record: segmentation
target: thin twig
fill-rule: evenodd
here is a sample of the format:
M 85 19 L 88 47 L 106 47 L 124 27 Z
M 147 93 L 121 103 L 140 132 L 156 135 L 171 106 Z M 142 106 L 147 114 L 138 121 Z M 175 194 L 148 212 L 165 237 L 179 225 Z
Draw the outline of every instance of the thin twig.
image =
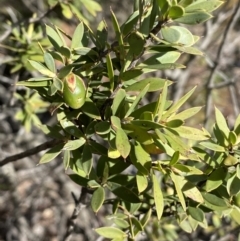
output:
M 211 113 L 212 109 L 212 95 L 211 97 L 212 88 L 211 88 L 213 84 L 215 73 L 219 65 L 219 61 L 221 57 L 223 49 L 225 43 L 229 32 L 232 28 L 233 27 L 235 22 L 238 18 L 239 14 L 238 12 L 240 7 L 240 0 L 239 0 L 237 5 L 234 10 L 230 19 L 223 33 L 223 37 L 222 41 L 219 46 L 215 61 L 214 65 L 211 70 L 211 72 L 206 85 L 206 102 L 205 119 L 204 123 L 206 125 Z
M 53 6 L 49 7 L 48 10 L 39 16 L 35 18 L 35 17 L 27 19 L 25 19 L 21 21 L 15 23 L 8 29 L 4 32 L 0 38 L 0 43 L 4 41 L 5 39 L 9 37 L 9 36 L 15 28 L 20 26 L 20 25 L 24 23 L 29 24 L 35 23 L 40 21 L 56 8 L 59 4 L 59 2 Z
M 67 229 L 65 234 L 62 240 L 63 241 L 68 241 L 70 240 L 74 230 L 77 218 L 81 210 L 81 209 L 85 207 L 86 197 L 88 193 L 88 192 L 87 188 L 82 187 L 82 189 L 79 197 L 78 200 L 73 192 L 72 195 L 75 203 L 75 207 L 71 216 L 68 220 L 67 225 Z
M 55 139 L 53 140 L 51 140 L 37 146 L 26 151 L 22 152 L 18 154 L 7 157 L 4 159 L 0 161 L 0 167 L 5 165 L 11 162 L 14 162 L 23 158 L 28 157 L 32 155 L 36 154 L 44 150 L 48 149 L 57 145 L 58 144 L 63 143 L 63 140 Z

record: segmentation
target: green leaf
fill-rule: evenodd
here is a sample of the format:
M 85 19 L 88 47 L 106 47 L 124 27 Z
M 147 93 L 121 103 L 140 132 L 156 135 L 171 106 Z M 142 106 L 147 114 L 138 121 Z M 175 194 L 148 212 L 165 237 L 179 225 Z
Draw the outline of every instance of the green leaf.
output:
M 217 210 L 221 211 L 219 210 L 224 210 L 228 209 L 228 207 L 225 201 L 222 199 L 213 194 L 209 193 L 202 193 L 203 199 L 204 197 L 205 202 L 204 204 L 209 208 L 213 210 Z
M 143 71 L 139 69 L 132 69 L 127 71 L 126 71 L 121 74 L 120 77 L 123 81 L 125 81 L 129 80 L 134 79 L 143 74 Z
M 98 49 L 103 50 L 104 50 L 104 49 L 106 45 L 108 35 L 107 26 L 106 22 L 103 19 L 99 24 L 97 28 L 96 41 L 96 45 Z
M 149 87 L 149 83 L 143 90 L 142 88 L 142 91 L 138 94 L 136 98 L 133 102 L 126 114 L 125 117 L 125 118 L 129 116 L 134 110 L 137 106 L 141 100 L 145 95 L 148 91 Z
M 39 162 L 39 164 L 42 164 L 47 163 L 51 161 L 55 158 L 60 154 L 64 147 L 64 143 L 60 143 L 49 150 L 43 155 L 42 156 Z
M 119 89 L 116 94 L 114 98 L 113 103 L 111 109 L 112 107 L 112 115 L 117 115 L 123 107 L 125 102 L 126 94 L 125 90 L 121 89 Z
M 178 134 L 180 136 L 187 139 L 192 140 L 200 140 L 198 141 L 208 140 L 209 138 L 209 137 L 204 131 L 191 127 L 185 126 L 181 126 L 179 127 L 174 129 Z
M 193 93 L 195 91 L 196 87 L 195 85 L 195 87 L 182 97 L 173 105 L 166 111 L 162 118 L 162 120 L 166 120 L 167 118 L 178 110 L 189 98 Z
M 71 45 L 71 49 L 75 49 L 77 48 L 82 47 L 82 40 L 84 32 L 84 26 L 82 21 L 76 28 L 73 35 Z
M 128 135 L 129 136 L 140 143 L 146 145 L 153 143 L 153 141 L 152 137 L 148 132 L 148 131 L 138 126 L 131 124 L 122 124 L 122 128 L 125 130 Z
M 227 169 L 223 167 L 221 167 L 217 169 L 212 172 L 208 179 L 206 183 L 206 191 L 209 192 L 210 192 L 215 189 L 219 187 L 223 182 L 225 178 L 227 173 Z
M 178 162 L 180 155 L 179 151 L 176 151 L 171 158 L 171 159 L 169 163 L 170 166 L 173 166 Z
M 130 116 L 136 118 L 134 119 L 139 119 L 141 117 L 142 113 L 143 113 L 147 111 L 154 112 L 156 108 L 157 103 L 155 102 L 151 102 L 151 103 L 144 105 L 140 107 L 139 108 L 132 112 Z M 165 106 L 163 106 L 164 111 L 165 110 L 173 103 L 170 101 L 166 101 Z
M 117 228 L 113 227 L 104 227 L 100 228 L 94 230 L 100 235 L 106 238 L 113 239 L 119 239 L 127 237 L 127 234 L 121 230 Z
M 229 135 L 228 139 L 231 144 L 234 145 L 237 143 L 237 136 L 235 132 L 234 131 L 230 131 L 229 134 Z
M 97 12 L 102 11 L 102 7 L 101 6 L 98 2 L 91 0 L 81 0 L 81 1 L 84 5 L 84 6 L 92 16 L 96 17 L 97 13 Z
M 134 56 L 132 57 L 138 56 L 142 53 L 144 48 L 145 42 L 145 40 L 142 34 L 138 32 L 135 32 L 135 31 L 131 33 L 128 37 L 128 41 L 130 49 L 129 48 L 130 53 Z
M 119 44 L 120 48 L 121 49 L 124 43 L 123 42 L 122 34 L 120 29 L 119 24 L 115 15 L 113 11 L 111 10 L 113 9 L 110 9 L 111 13 L 112 22 L 113 26 L 116 36 L 117 39 Z M 119 51 L 122 52 L 122 50 Z
M 179 113 L 176 113 L 178 114 L 171 116 L 173 117 L 168 118 L 168 120 L 178 119 L 185 120 L 193 116 L 199 112 L 202 108 L 203 107 L 193 107 L 188 109 L 187 109 Z
M 120 118 L 119 118 L 115 116 L 111 116 L 111 125 L 114 130 L 116 130 L 120 128 L 121 128 L 121 122 Z
M 107 68 L 108 72 L 108 76 L 110 83 L 110 90 L 113 91 L 114 87 L 114 71 L 112 61 L 110 54 L 107 54 L 106 57 Z
M 80 186 L 87 187 L 88 187 L 88 182 L 89 180 L 77 174 L 70 174 L 69 176 L 71 180 Z
M 55 77 L 54 79 L 53 77 L 53 84 L 56 89 L 62 92 L 63 90 L 63 83 L 59 78 Z
M 230 131 L 227 123 L 226 120 L 221 112 L 215 107 L 215 112 L 216 122 L 218 126 L 218 127 L 224 134 L 227 139 L 229 136 Z
M 194 219 L 197 221 L 202 223 L 204 220 L 204 215 L 203 211 L 199 208 L 191 207 L 189 206 L 187 210 L 188 215 L 189 215 Z
M 65 152 L 64 150 L 63 162 L 65 171 L 66 170 L 67 170 L 69 166 L 70 158 L 70 151 L 66 150 Z
M 101 117 L 98 109 L 95 104 L 90 98 L 86 98 L 84 105 L 81 108 L 82 112 L 88 116 L 94 119 L 101 120 Z
M 200 146 L 201 145 L 211 150 L 218 152 L 225 152 L 225 148 L 219 145 L 212 142 L 208 142 L 210 141 L 206 142 L 200 142 Z
M 101 182 L 101 183 L 105 184 L 109 176 L 109 171 L 110 173 L 109 166 L 109 161 L 106 157 L 102 156 L 98 159 L 96 170 L 97 176 L 100 178 Z
M 29 60 L 29 62 L 33 68 L 39 72 L 44 75 L 52 78 L 56 76 L 56 74 L 55 73 L 51 71 L 43 65 L 35 61 L 31 60 Z
M 170 43 L 178 43 L 179 39 L 180 41 L 181 36 L 181 32 L 174 28 L 170 27 L 164 27 L 161 29 L 161 33 L 164 39 L 165 40 Z
M 140 221 L 143 227 L 147 226 L 146 225 L 150 219 L 152 215 L 152 209 L 149 209 L 148 212 L 146 212 Z
M 155 174 L 152 175 L 153 187 L 153 193 L 155 204 L 157 215 L 158 220 L 160 220 L 162 216 L 164 208 L 164 202 L 163 195 L 161 190 L 160 185 L 156 176 L 155 175 Z
M 181 183 L 182 189 L 182 190 L 185 196 L 191 199 L 196 202 L 201 203 L 205 202 L 204 201 L 203 197 L 201 193 L 196 186 L 196 185 L 190 182 L 183 179 L 182 177 L 178 176 L 177 175 L 178 179 L 180 185 Z
M 77 126 L 72 122 L 66 119 L 64 119 L 60 121 L 60 123 L 63 129 L 68 133 L 78 138 L 84 137 L 83 136 L 83 134 Z
M 103 122 L 99 122 L 93 127 L 95 128 L 95 132 L 99 135 L 104 135 L 109 133 L 111 129 L 110 123 L 106 121 L 101 121 Z
M 74 54 L 79 55 L 86 56 L 84 55 L 93 56 L 98 56 L 98 53 L 92 49 L 87 47 L 77 47 L 79 48 L 75 48 L 73 52 L 74 52 Z
M 130 152 L 131 148 L 128 138 L 124 130 L 120 128 L 119 127 L 116 131 L 116 145 L 117 149 L 120 153 L 123 158 L 126 159 Z
M 173 45 L 173 47 L 180 51 L 182 51 L 182 52 L 194 55 L 198 55 L 203 56 L 203 51 L 202 53 L 199 49 L 192 47 L 177 45 Z
M 149 58 L 137 65 L 137 67 L 143 67 L 147 69 L 148 68 L 152 69 L 156 68 L 157 69 L 158 67 L 164 69 L 173 68 L 174 66 L 177 68 L 182 66 L 174 63 L 178 60 L 181 55 L 181 53 L 176 51 L 169 51 L 166 53 L 160 53 L 155 54 Z
M 93 164 L 93 161 L 91 149 L 89 146 L 90 145 L 85 144 L 83 149 L 82 162 L 82 167 L 87 176 L 90 174 Z
M 174 184 L 179 200 L 182 206 L 184 211 L 186 211 L 186 205 L 182 190 L 181 189 L 179 182 L 181 180 L 172 172 L 171 171 L 170 176 Z
M 61 37 L 59 35 L 54 29 L 47 25 L 46 26 L 46 32 L 49 40 L 55 49 L 59 51 L 60 47 L 64 45 L 64 44 Z
M 94 192 L 91 199 L 91 205 L 92 209 L 96 214 L 102 206 L 103 203 L 105 199 L 105 192 L 103 187 L 98 187 Z
M 165 82 L 162 93 L 160 94 L 158 99 L 157 104 L 153 113 L 154 117 L 158 116 L 157 117 L 157 121 L 158 123 L 161 119 L 163 114 L 163 112 L 165 109 L 166 102 L 167 98 L 167 94 L 168 90 L 167 82 Z
M 202 23 L 206 21 L 211 18 L 212 18 L 212 15 L 206 12 L 202 11 L 198 11 L 196 12 L 183 14 L 185 15 L 177 19 L 174 20 L 179 23 L 193 25 Z
M 179 26 L 172 26 L 173 29 L 178 30 L 181 34 L 179 41 L 178 39 L 178 44 L 181 44 L 188 47 L 188 46 L 192 46 L 195 43 L 194 38 L 191 32 L 187 29 L 183 27 Z
M 161 129 L 165 127 L 165 126 L 155 122 L 147 120 L 135 120 L 131 121 L 131 124 L 142 127 L 142 128 L 147 130 L 156 129 Z
M 47 52 L 45 52 L 44 55 L 44 61 L 46 65 L 51 72 L 56 73 L 55 63 L 53 58 L 51 54 Z
M 21 81 L 16 83 L 16 86 L 20 86 L 33 87 L 47 87 L 51 85 L 52 81 L 50 80 L 46 80 L 42 81 Z
M 138 170 L 137 176 L 136 174 L 136 179 L 138 190 L 139 193 L 143 192 L 147 187 L 148 185 L 148 181 L 147 177 L 140 172 Z
M 80 139 L 74 140 L 69 140 L 64 146 L 63 150 L 75 150 L 82 146 L 86 141 L 85 139 L 81 137 Z
M 67 66 L 62 67 L 59 72 L 58 74 L 58 78 L 61 79 L 63 79 L 72 72 L 73 67 L 71 65 L 67 65 Z
M 212 0 L 210 1 L 198 1 L 194 2 L 185 8 L 185 11 L 188 12 L 195 12 L 197 10 L 205 10 L 207 12 L 211 12 L 218 8 L 223 4 L 223 1 L 216 0 Z
M 166 126 L 170 128 L 177 128 L 183 125 L 185 123 L 181 120 L 179 119 L 176 119 L 169 121 L 165 123 Z
M 139 11 L 136 11 L 134 12 L 130 15 L 126 21 L 121 27 L 122 33 L 123 35 L 127 35 L 130 31 L 133 31 L 131 30 L 135 28 L 134 27 L 137 23 L 138 21 Z
M 229 166 L 233 166 L 237 164 L 238 162 L 239 164 L 239 161 L 235 156 L 229 155 L 224 159 L 224 165 Z
M 227 183 L 227 189 L 230 196 L 232 196 L 237 195 L 240 191 L 240 179 L 235 175 L 234 175 L 232 180 L 229 179 Z M 230 180 L 230 184 L 229 182 Z
M 38 125 L 38 126 L 44 134 L 50 137 L 58 139 L 62 139 L 63 137 L 63 135 L 59 132 L 61 131 L 61 127 L 57 125 L 56 125 L 52 127 L 53 126 L 43 125 Z
M 142 232 L 143 231 L 143 227 L 140 222 L 136 217 L 132 216 L 131 219 L 132 225 L 134 225 L 134 229 L 138 231 L 138 232 Z
M 168 86 L 172 84 L 172 81 L 171 81 L 164 79 L 154 77 L 150 77 L 145 79 L 144 79 L 137 82 L 129 86 L 124 90 L 129 91 L 139 91 L 141 90 L 149 84 L 149 87 L 148 92 L 152 92 L 160 90 L 164 87 L 166 81 Z
M 172 18 L 170 19 L 175 19 L 179 18 L 184 15 L 185 11 L 185 10 L 182 6 L 174 5 L 175 6 L 171 6 L 168 13 L 168 17 Z
M 124 201 L 132 203 L 139 203 L 140 201 L 139 197 L 133 191 L 129 189 L 124 186 L 122 186 L 119 184 L 112 182 L 109 181 L 107 184 L 107 186 L 110 190 L 111 192 Z
M 137 161 L 149 172 L 150 172 L 151 166 L 151 161 L 152 161 L 150 156 L 148 152 L 144 150 L 141 144 L 136 142 L 134 144 L 134 150 L 133 148 Z M 145 172 L 142 173 L 145 174 Z

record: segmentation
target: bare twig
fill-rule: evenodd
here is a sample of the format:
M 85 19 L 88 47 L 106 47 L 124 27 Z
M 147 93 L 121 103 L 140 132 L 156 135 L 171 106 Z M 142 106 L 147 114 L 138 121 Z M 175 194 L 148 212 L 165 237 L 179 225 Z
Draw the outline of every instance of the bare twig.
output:
M 235 22 L 238 18 L 239 14 L 240 2 L 240 0 L 239 0 L 237 5 L 234 10 L 230 19 L 223 33 L 223 38 L 218 50 L 216 57 L 215 62 L 211 70 L 211 72 L 206 85 L 206 102 L 205 119 L 204 123 L 206 125 L 211 113 L 212 109 L 212 98 L 211 94 L 212 88 L 211 88 L 213 84 L 214 78 L 215 73 L 219 65 L 219 60 L 220 60 L 223 49 L 225 43 L 229 32 L 232 28 L 234 26 Z
M 33 148 L 18 154 L 10 156 L 0 161 L 0 167 L 5 165 L 11 162 L 14 162 L 20 159 L 31 156 L 32 155 L 36 154 L 44 150 L 48 149 L 57 145 L 58 144 L 63 143 L 63 140 L 55 139 L 53 140 L 51 140 L 37 146 Z
M 81 210 L 81 209 L 85 207 L 86 197 L 88 193 L 88 192 L 87 188 L 82 187 L 82 189 L 79 198 L 77 199 L 73 192 L 72 195 L 75 203 L 75 207 L 72 214 L 67 223 L 67 230 L 62 240 L 63 241 L 68 241 L 70 240 L 75 227 L 75 224 L 78 216 Z
M 49 7 L 47 11 L 40 15 L 40 16 L 27 19 L 25 19 L 21 21 L 15 23 L 8 29 L 4 32 L 0 38 L 0 43 L 4 41 L 12 32 L 15 28 L 20 26 L 20 25 L 24 23 L 28 24 L 35 23 L 40 21 L 56 8 L 59 4 L 59 2 L 53 6 Z

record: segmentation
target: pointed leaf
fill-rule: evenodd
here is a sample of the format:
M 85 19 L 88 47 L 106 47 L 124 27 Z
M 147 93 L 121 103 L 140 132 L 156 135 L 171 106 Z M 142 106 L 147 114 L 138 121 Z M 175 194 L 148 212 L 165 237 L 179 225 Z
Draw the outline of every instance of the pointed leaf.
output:
M 127 234 L 121 230 L 117 228 L 113 227 L 104 227 L 100 228 L 94 230 L 100 235 L 106 238 L 113 239 L 119 239 L 127 237 Z
M 186 205 L 182 190 L 181 189 L 179 180 L 178 176 L 177 176 L 172 172 L 171 171 L 170 176 L 174 184 L 179 200 L 182 206 L 184 211 L 186 211 Z
M 60 143 L 62 144 L 59 144 L 55 146 L 46 152 L 41 158 L 39 162 L 39 164 L 42 164 L 47 163 L 51 161 L 59 155 L 63 149 L 64 145 L 64 143 Z
M 198 11 L 196 12 L 183 14 L 185 15 L 177 19 L 174 20 L 179 23 L 193 25 L 202 23 L 206 21 L 211 18 L 212 18 L 212 15 L 206 12 L 202 11 Z
M 98 212 L 102 205 L 105 199 L 105 192 L 103 187 L 98 187 L 94 192 L 91 199 L 91 204 L 92 210 L 96 213 Z
M 51 72 L 56 73 L 55 63 L 53 58 L 51 54 L 47 52 L 45 52 L 44 55 L 44 61 L 46 65 Z
M 75 150 L 82 146 L 86 141 L 85 139 L 81 137 L 80 139 L 74 140 L 69 140 L 64 146 L 63 150 Z
M 210 192 L 215 189 L 219 187 L 223 182 L 227 173 L 227 169 L 222 167 L 221 167 L 217 169 L 212 172 L 208 179 L 206 183 L 206 191 L 209 192 Z
M 199 222 L 203 222 L 204 220 L 204 215 L 203 211 L 199 208 L 192 207 L 188 207 L 187 211 L 188 215 L 189 215 L 194 219 Z
M 160 185 L 156 176 L 155 175 L 155 174 L 152 175 L 153 187 L 153 193 L 155 204 L 157 215 L 158 220 L 160 220 L 162 216 L 164 208 L 164 201 L 163 196 Z
M 172 81 L 171 81 L 164 79 L 152 77 L 151 77 L 139 81 L 129 86 L 124 90 L 129 91 L 139 91 L 143 89 L 149 84 L 149 87 L 148 92 L 152 92 L 160 90 L 164 87 L 166 81 L 168 86 L 172 84 Z
M 87 176 L 90 174 L 92 168 L 93 162 L 92 154 L 90 146 L 86 144 L 85 146 L 84 144 L 82 159 L 82 167 Z
M 227 123 L 226 120 L 221 112 L 215 107 L 215 112 L 216 122 L 219 128 L 224 134 L 227 139 L 229 136 L 230 131 Z
M 170 43 L 178 43 L 178 42 L 181 37 L 181 33 L 176 29 L 171 28 L 173 27 L 164 27 L 161 29 L 161 33 L 164 39 L 165 40 Z
M 71 45 L 71 49 L 76 49 L 74 48 L 82 47 L 82 39 L 84 32 L 84 26 L 82 21 L 76 28 L 73 35 Z
M 130 152 L 131 148 L 128 138 L 126 134 L 123 129 L 119 128 L 118 130 L 117 128 L 116 135 L 116 145 L 117 149 L 120 153 L 123 158 L 126 159 Z
M 46 76 L 51 77 L 51 78 L 56 76 L 56 74 L 48 69 L 48 68 L 43 65 L 42 64 L 32 60 L 29 60 L 29 62 L 33 68 L 42 74 Z
M 137 176 L 136 174 L 136 179 L 138 190 L 139 193 L 143 192 L 147 187 L 148 185 L 148 181 L 147 177 L 138 171 Z
M 186 12 L 195 12 L 197 10 L 205 10 L 207 12 L 211 12 L 213 11 L 223 4 L 223 1 L 216 0 L 213 0 L 209 1 L 198 1 L 194 2 L 185 8 Z
M 137 106 L 143 97 L 144 97 L 147 92 L 149 88 L 149 83 L 138 95 L 130 107 L 125 116 L 125 118 L 129 116 Z
M 218 152 L 225 152 L 225 148 L 212 142 L 202 142 L 199 144 L 211 150 Z

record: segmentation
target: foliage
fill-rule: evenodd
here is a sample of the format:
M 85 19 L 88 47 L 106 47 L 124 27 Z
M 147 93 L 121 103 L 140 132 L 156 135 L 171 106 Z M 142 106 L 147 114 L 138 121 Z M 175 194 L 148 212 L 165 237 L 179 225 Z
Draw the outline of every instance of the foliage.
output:
M 226 120 L 219 110 L 215 109 L 216 122 L 213 128 L 213 134 L 208 133 L 204 128 L 200 129 L 187 126 L 185 121 L 200 111 L 201 107 L 196 107 L 183 110 L 180 108 L 190 99 L 195 87 L 174 103 L 168 99 L 168 87 L 174 83 L 170 80 L 148 76 L 144 74 L 167 69 L 184 68 L 186 67 L 176 62 L 182 54 L 202 55 L 202 52 L 193 46 L 200 38 L 194 35 L 184 26 L 203 23 L 212 17 L 211 12 L 221 5 L 223 1 L 213 0 L 154 0 L 146 2 L 139 0 L 134 2 L 134 11 L 124 23 L 120 26 L 114 12 L 111 10 L 112 24 L 117 39 L 112 43 L 108 43 L 108 27 L 104 21 L 100 22 L 95 33 L 85 21 L 80 21 L 72 37 L 58 27 L 46 25 L 46 34 L 51 47 L 39 41 L 40 51 L 33 46 L 41 58 L 28 60 L 29 66 L 39 72 L 41 76 L 18 82 L 17 86 L 25 86 L 37 92 L 43 100 L 49 102 L 51 113 L 57 116 L 57 122 L 54 126 L 40 125 L 44 134 L 63 141 L 49 150 L 41 158 L 39 164 L 47 163 L 62 153 L 64 168 L 70 170 L 69 178 L 91 192 L 91 207 L 96 214 L 103 205 L 112 205 L 112 213 L 107 217 L 114 222 L 114 226 L 95 229 L 98 234 L 115 241 L 133 240 L 146 228 L 149 222 L 154 222 L 154 216 L 161 224 L 161 228 L 169 224 L 169 218 L 186 232 L 192 232 L 199 226 L 206 228 L 208 225 L 206 215 L 211 212 L 220 217 L 229 216 L 239 224 L 240 216 L 240 196 L 239 192 L 240 174 L 239 153 L 240 115 L 237 119 L 233 131 L 229 128 Z M 159 93 L 157 99 L 150 103 L 144 105 L 142 100 L 153 92 Z M 31 33 L 32 38 L 38 40 L 37 35 Z M 72 42 L 69 46 L 66 38 Z M 174 238 L 174 229 L 170 233 Z

